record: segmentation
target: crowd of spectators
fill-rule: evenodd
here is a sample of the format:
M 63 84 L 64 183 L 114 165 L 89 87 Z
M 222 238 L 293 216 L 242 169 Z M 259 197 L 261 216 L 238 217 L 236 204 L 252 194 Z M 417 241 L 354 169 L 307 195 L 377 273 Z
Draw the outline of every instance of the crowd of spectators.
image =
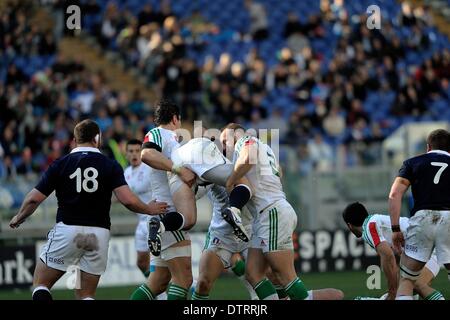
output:
M 137 67 L 159 95 L 171 98 L 182 106 L 185 120 L 201 119 L 216 127 L 231 121 L 242 123 L 253 128 L 279 129 L 281 141 L 295 148 L 298 155 L 301 171 L 306 173 L 313 168 L 327 170 L 332 168 L 339 148 L 347 150 L 347 164 L 373 164 L 380 159 L 380 142 L 396 124 L 389 120 L 409 116 L 419 117 L 430 113 L 429 105 L 433 100 L 449 99 L 450 53 L 448 49 L 438 51 L 415 65 L 405 64 L 409 52 L 427 52 L 432 45 L 427 29 L 433 24 L 429 8 L 425 7 L 414 10 L 405 2 L 396 21 L 384 20 L 381 30 L 370 30 L 365 26 L 366 14 L 350 17 L 342 0 L 321 0 L 320 11 L 302 20 L 293 12 L 288 14 L 281 34 L 275 34 L 268 21 L 269 12 L 262 1 L 244 0 L 250 19 L 248 32 L 239 32 L 219 27 L 195 9 L 189 17 L 180 17 L 172 12 L 170 1 L 162 0 L 157 10 L 147 3 L 137 15 L 111 1 L 103 12 L 95 0 L 81 2 L 83 14 L 94 16 L 102 14 L 102 20 L 93 31 L 104 50 L 117 50 L 127 67 Z M 70 149 L 72 124 L 83 118 L 90 117 L 99 121 L 110 153 L 117 157 L 117 149 L 128 138 L 142 136 L 152 123 L 151 109 L 147 101 L 143 101 L 138 91 L 130 96 L 124 91 L 117 92 L 109 88 L 102 74 L 91 74 L 78 61 L 66 61 L 58 55 L 53 65 L 30 76 L 26 75 L 13 63 L 9 64 L 4 82 L 0 82 L 0 176 L 42 171 L 53 159 Z M 0 49 L 3 56 L 55 54 L 56 46 L 52 33 L 42 33 L 38 27 L 30 26 L 23 8 L 11 8 L 0 16 Z M 230 53 L 224 51 L 217 59 L 209 55 L 200 64 L 189 52 L 203 52 L 215 40 L 254 44 L 242 61 L 234 60 Z M 279 59 L 271 64 L 260 56 L 259 46 L 272 37 L 282 37 L 285 45 L 272 51 Z M 320 50 L 314 49 L 313 42 L 329 40 L 330 33 L 336 41 L 335 46 Z M 368 104 L 374 93 L 385 100 L 383 106 Z M 289 103 L 280 103 L 279 96 L 285 96 Z M 381 108 L 384 113 L 376 118 L 377 108 Z M 399 30 L 408 30 L 408 36 L 403 36 Z M 324 51 L 331 51 L 332 55 L 327 57 Z

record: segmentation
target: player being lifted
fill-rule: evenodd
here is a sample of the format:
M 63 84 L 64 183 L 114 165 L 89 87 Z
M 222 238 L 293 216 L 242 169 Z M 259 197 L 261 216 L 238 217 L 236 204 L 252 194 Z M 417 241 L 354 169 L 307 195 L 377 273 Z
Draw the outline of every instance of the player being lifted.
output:
M 392 237 L 393 246 L 399 253 L 404 246 L 404 251 L 401 256 L 400 267 L 401 278 L 397 292 L 397 300 L 411 300 L 415 283 L 420 276 L 421 270 L 432 254 L 435 249 L 438 263 L 445 266 L 450 276 L 450 171 L 448 167 L 450 163 L 450 133 L 442 128 L 430 133 L 427 139 L 427 153 L 406 160 L 393 183 L 389 196 L 389 210 L 391 219 Z M 401 231 L 400 218 L 402 197 L 411 185 L 414 202 L 408 227 L 405 237 Z
M 11 228 L 16 228 L 27 219 L 54 190 L 58 201 L 58 208 L 56 218 L 56 224 L 48 234 L 48 242 L 43 248 L 35 269 L 33 283 L 34 288 L 32 296 L 34 300 L 52 300 L 50 290 L 55 283 L 67 270 L 70 265 L 78 265 L 81 271 L 80 278 L 80 289 L 76 289 L 75 294 L 78 299 L 93 299 L 101 275 L 106 269 L 110 231 L 110 211 L 112 191 L 122 204 L 132 211 L 149 215 L 164 212 L 167 204 L 154 202 L 145 204 L 131 192 L 124 178 L 123 170 L 117 162 L 109 159 L 100 153 L 99 148 L 101 144 L 101 134 L 98 126 L 94 121 L 84 120 L 76 125 L 74 129 L 74 135 L 76 146 L 69 155 L 64 156 L 54 161 L 43 175 L 34 189 L 28 193 L 17 215 L 13 217 L 10 223 Z
M 312 299 L 311 293 L 307 290 L 302 282 L 297 276 L 294 265 L 294 256 L 292 235 L 297 225 L 297 216 L 294 210 L 287 200 L 282 188 L 278 163 L 273 151 L 269 146 L 253 136 L 246 135 L 243 127 L 235 123 L 231 123 L 225 127 L 220 136 L 220 140 L 228 154 L 234 150 L 234 171 L 228 179 L 226 184 L 229 189 L 240 179 L 245 176 L 249 181 L 253 191 L 253 196 L 250 202 L 255 208 L 257 214 L 253 224 L 253 232 L 249 250 L 246 271 L 248 280 L 253 286 L 260 299 L 278 299 L 277 291 L 272 283 L 266 276 L 269 265 L 274 277 L 282 287 L 282 291 L 291 299 Z M 342 299 L 342 293 L 336 289 L 329 298 Z
M 386 276 L 388 288 L 388 292 L 385 300 L 395 300 L 398 284 L 398 266 L 392 246 L 392 235 L 390 217 L 387 215 L 377 214 L 369 215 L 366 208 L 360 203 L 356 202 L 348 205 L 343 212 L 343 218 L 348 228 L 356 237 L 361 238 L 370 246 L 375 249 L 380 259 L 382 269 Z M 429 284 L 439 273 L 440 267 L 434 253 L 426 263 L 417 280 L 414 288 L 421 297 L 426 300 L 440 300 L 444 299 L 442 294 L 438 291 L 430 287 Z M 405 217 L 401 217 L 399 222 L 401 231 L 404 235 L 409 225 L 409 219 Z
M 175 163 L 171 160 L 173 151 L 177 150 L 179 146 L 178 139 L 175 131 L 181 127 L 180 109 L 176 105 L 169 101 L 162 100 L 157 106 L 156 115 L 158 127 L 150 131 L 145 138 L 141 155 L 142 161 L 158 171 L 158 178 L 160 182 L 153 191 L 161 190 L 164 195 L 162 200 L 166 201 L 170 198 L 173 198 L 174 208 L 160 219 L 154 218 L 149 220 L 149 246 L 153 255 L 159 255 L 161 244 L 160 235 L 166 231 L 172 231 L 189 230 L 195 224 L 197 217 L 194 193 L 190 187 L 195 183 L 196 176 L 193 172 L 185 167 Z M 238 182 L 234 188 L 230 188 L 230 206 L 240 210 L 251 197 L 251 189 L 246 185 Z M 202 174 L 208 175 L 213 183 L 225 184 L 227 177 L 218 176 L 222 171 L 221 163 L 215 163 L 211 164 L 200 164 Z M 235 214 L 236 210 L 228 210 L 227 214 L 228 220 L 239 237 L 245 241 L 249 241 L 239 216 Z M 170 189 L 167 172 L 169 172 L 170 180 Z M 168 144 L 164 150 L 162 144 Z

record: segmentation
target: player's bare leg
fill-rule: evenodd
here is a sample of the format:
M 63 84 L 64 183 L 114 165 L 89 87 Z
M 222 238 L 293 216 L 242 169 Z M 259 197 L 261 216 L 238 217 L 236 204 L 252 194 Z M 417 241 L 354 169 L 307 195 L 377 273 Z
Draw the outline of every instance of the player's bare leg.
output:
M 284 290 L 290 299 L 297 300 L 305 300 L 308 296 L 308 292 L 303 283 L 297 276 L 294 265 L 294 252 L 291 250 L 282 250 L 278 251 L 274 251 L 266 253 L 265 256 L 269 264 L 274 275 L 278 280 L 281 285 L 283 286 Z
M 33 280 L 33 284 L 34 290 L 32 296 L 33 300 L 53 300 L 50 291 L 49 291 L 58 280 L 63 276 L 65 272 L 51 268 L 46 265 L 39 259 L 37 263 L 35 268 Z
M 434 274 L 429 270 L 425 267 L 424 267 L 421 272 L 419 277 L 418 278 L 415 282 L 414 290 L 423 298 L 429 297 L 429 296 L 434 294 L 436 290 L 434 289 L 430 286 L 432 281 L 434 277 Z
M 172 198 L 175 206 L 178 212 L 182 214 L 184 218 L 184 223 L 183 230 L 188 230 L 192 228 L 195 224 L 197 220 L 197 211 L 196 204 L 195 195 L 191 188 L 186 184 L 182 183 L 176 191 L 172 193 Z
M 261 249 L 249 248 L 248 250 L 246 270 L 246 277 L 249 282 L 253 287 L 257 294 L 260 300 L 278 300 L 278 296 L 275 288 L 270 280 L 266 276 L 268 265 L 263 253 Z
M 214 283 L 223 271 L 224 267 L 223 263 L 217 254 L 213 252 L 208 250 L 204 250 L 201 256 L 199 266 L 199 276 L 197 281 L 197 285 L 194 293 L 191 300 L 205 300 L 209 299 L 209 294 L 211 290 Z
M 168 260 L 167 263 L 170 273 L 172 277 L 171 282 L 169 286 L 168 293 L 168 300 L 186 300 L 188 292 L 191 287 L 193 280 L 192 271 L 191 256 L 181 256 L 183 257 L 178 257 Z M 170 247 L 175 248 L 181 247 L 190 246 L 191 244 L 189 240 L 183 240 Z
M 146 277 L 149 275 L 150 257 L 150 256 L 149 252 L 137 251 L 137 255 L 136 264 L 137 266 Z
M 243 257 L 241 253 L 234 253 L 231 258 L 231 263 L 232 267 L 230 268 L 232 272 L 236 275 L 246 288 L 250 296 L 251 300 L 257 300 L 259 299 L 252 285 L 250 284 L 245 275 L 246 269 L 246 262 Z
M 413 300 L 413 292 L 415 284 L 415 281 L 419 278 L 421 271 L 425 264 L 424 262 L 421 262 L 409 257 L 402 253 L 400 263 L 400 268 L 401 278 L 400 280 L 396 298 L 398 300 Z
M 81 271 L 80 278 L 80 289 L 75 289 L 75 295 L 77 299 L 82 300 L 94 300 L 98 283 L 100 279 L 100 275 L 96 275 L 88 273 Z
M 146 282 L 138 287 L 132 294 L 130 300 L 156 300 L 158 295 L 166 291 L 168 285 L 171 277 L 168 267 L 156 266 L 154 270 L 150 274 Z

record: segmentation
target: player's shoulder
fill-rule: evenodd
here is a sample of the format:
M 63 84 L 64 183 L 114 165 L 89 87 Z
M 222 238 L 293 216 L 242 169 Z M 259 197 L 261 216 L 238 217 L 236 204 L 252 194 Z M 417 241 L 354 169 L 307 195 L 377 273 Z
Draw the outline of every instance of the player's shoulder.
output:
M 127 166 L 124 170 L 124 173 L 127 174 L 131 173 L 132 167 L 131 166 Z
M 411 165 L 412 166 L 419 165 L 423 163 L 427 163 L 430 161 L 435 161 L 439 160 L 441 161 L 450 162 L 450 153 L 444 151 L 438 150 L 434 150 L 429 152 L 409 158 L 409 159 L 405 160 L 405 164 Z

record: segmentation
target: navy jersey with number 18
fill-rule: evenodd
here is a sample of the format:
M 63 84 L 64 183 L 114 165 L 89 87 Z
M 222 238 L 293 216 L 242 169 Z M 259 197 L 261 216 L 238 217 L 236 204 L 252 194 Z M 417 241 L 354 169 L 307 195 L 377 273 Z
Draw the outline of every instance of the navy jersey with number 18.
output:
M 411 212 L 412 217 L 418 210 L 450 210 L 450 154 L 444 151 L 438 150 L 434 150 L 425 154 L 411 158 L 405 161 L 399 172 L 398 176 L 406 179 L 410 182 L 414 201 L 414 206 Z
M 71 153 L 54 161 L 43 175 L 41 179 L 35 188 L 48 197 L 55 190 L 58 203 L 56 222 L 62 222 L 68 225 L 93 226 L 110 229 L 110 211 L 112 191 L 126 183 L 122 167 L 117 162 L 106 157 L 97 148 L 81 147 L 73 149 Z

